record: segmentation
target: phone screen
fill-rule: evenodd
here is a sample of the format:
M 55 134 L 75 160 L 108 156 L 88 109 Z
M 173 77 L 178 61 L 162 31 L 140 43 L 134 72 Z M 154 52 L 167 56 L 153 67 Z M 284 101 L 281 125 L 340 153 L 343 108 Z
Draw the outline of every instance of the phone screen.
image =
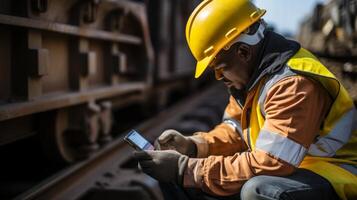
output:
M 154 146 L 150 144 L 147 140 L 136 131 L 134 130 L 133 130 L 128 133 L 128 134 L 124 139 L 137 148 L 141 150 L 154 150 Z

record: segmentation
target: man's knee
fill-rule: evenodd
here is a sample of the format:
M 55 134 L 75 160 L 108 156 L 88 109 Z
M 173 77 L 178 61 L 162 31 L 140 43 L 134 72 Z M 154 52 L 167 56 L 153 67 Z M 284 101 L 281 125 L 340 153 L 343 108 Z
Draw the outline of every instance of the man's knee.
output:
M 271 179 L 275 179 L 273 177 L 269 176 L 257 176 L 248 180 L 243 186 L 241 190 L 241 199 L 243 200 L 264 199 L 269 199 L 273 198 L 279 199 L 281 192 L 280 188 L 273 184 Z

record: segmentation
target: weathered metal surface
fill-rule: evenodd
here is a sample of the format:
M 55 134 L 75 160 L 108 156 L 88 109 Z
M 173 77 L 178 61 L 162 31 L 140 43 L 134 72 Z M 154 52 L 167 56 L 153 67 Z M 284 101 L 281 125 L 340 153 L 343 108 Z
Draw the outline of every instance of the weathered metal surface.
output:
M 74 125 L 76 129 L 69 137 L 87 144 L 89 150 L 94 148 L 101 135 L 104 141 L 109 140 L 112 123 L 110 102 L 114 99 L 118 100 L 123 95 L 130 98 L 130 95 L 141 96 L 141 101 L 145 101 L 148 91 L 152 88 L 154 56 L 151 44 L 145 7 L 144 3 L 134 3 L 129 1 L 91 0 L 68 0 L 64 1 L 44 0 L 24 0 L 16 1 L 4 0 L 0 9 L 0 42 L 0 69 L 1 73 L 0 88 L 0 127 L 3 131 L 0 144 L 6 144 L 27 136 L 39 133 L 44 129 L 48 130 L 55 142 L 60 142 Z M 32 128 L 28 130 L 16 131 L 16 127 L 10 128 L 17 122 L 23 122 L 19 118 L 27 118 L 31 118 Z M 34 123 L 40 120 L 42 115 L 46 116 L 45 112 L 54 118 L 50 125 L 42 124 L 38 126 Z M 65 145 L 55 145 L 66 161 L 74 161 L 63 149 L 69 147 Z M 72 120 L 66 117 L 66 112 L 74 112 L 81 120 Z M 64 121 L 69 124 L 60 131 L 57 127 Z M 79 147 L 66 150 L 67 151 L 81 151 Z M 97 111 L 93 111 L 93 107 L 98 107 Z M 21 123 L 17 126 L 26 126 Z
M 0 137 L 0 145 L 4 145 L 24 138 L 27 137 L 37 134 L 38 132 L 35 127 L 36 120 L 36 116 L 27 116 L 23 117 L 19 117 L 13 120 L 10 120 L 0 121 L 1 132 Z
M 80 28 L 76 26 L 45 21 L 20 17 L 13 16 L 0 14 L 0 24 L 15 26 L 27 28 L 39 29 L 40 30 L 49 31 L 76 36 L 87 37 L 85 38 L 105 40 L 117 42 L 123 42 L 138 45 L 142 43 L 142 40 L 138 37 L 118 33 L 114 33 L 106 31 L 87 28 Z
M 87 158 L 82 164 L 73 166 L 84 170 L 76 174 L 66 173 L 70 178 L 48 191 L 47 195 L 54 197 L 79 198 L 79 194 L 92 199 L 111 196 L 130 197 L 138 195 L 145 199 L 161 199 L 157 194 L 157 183 L 132 168 L 137 165 L 129 157 L 131 150 L 119 142 L 111 143 L 118 134 L 135 124 L 145 116 L 151 116 L 159 110 L 164 110 L 182 97 L 194 94 L 199 85 L 207 85 L 206 79 L 193 80 L 194 61 L 187 48 L 184 36 L 184 29 L 187 18 L 198 1 L 169 1 L 91 0 L 2 0 L 0 6 L 0 147 L 6 147 L 33 140 L 40 150 L 25 158 L 39 164 L 32 167 L 38 171 L 52 165 L 59 166 L 72 164 Z M 203 111 L 200 115 L 185 117 L 184 123 L 191 123 L 195 120 L 207 128 L 215 119 L 205 117 Z M 32 184 L 34 180 L 27 181 L 20 178 L 19 182 L 14 181 L 13 185 L 20 191 Z M 131 106 L 138 107 L 137 113 L 121 111 Z M 165 120 L 173 122 L 179 121 L 176 110 L 176 118 L 166 115 Z M 99 170 L 94 166 L 110 166 L 114 170 Z M 100 159 L 95 158 L 100 149 L 107 151 Z M 160 131 L 153 131 L 149 138 L 153 139 Z M 114 144 L 119 146 L 111 153 L 107 153 Z M 36 189 L 44 191 L 50 188 L 46 185 Z M 33 159 L 40 153 L 45 158 Z M 151 129 L 151 125 L 146 125 L 142 130 Z M 42 178 L 34 173 L 36 181 Z M 27 150 L 16 147 L 19 152 Z M 110 176 L 101 176 L 109 171 Z M 117 120 L 119 114 L 125 117 Z M 131 121 L 126 123 L 127 115 Z M 89 164 L 95 159 L 95 165 Z M 108 183 L 115 188 L 108 188 Z M 49 184 L 56 185 L 55 181 Z M 37 163 L 43 160 L 43 164 Z
M 112 117 L 112 103 L 109 101 L 104 101 L 100 103 L 101 112 L 99 116 L 100 133 L 99 138 L 99 143 L 101 144 L 105 144 L 112 140 L 112 139 L 111 135 L 110 135 L 113 122 Z
M 99 99 L 107 98 L 125 94 L 130 92 L 139 91 L 139 92 L 147 88 L 144 83 L 137 82 L 125 83 L 115 86 L 95 88 L 85 91 L 79 93 L 75 92 L 59 92 L 54 94 L 44 95 L 40 98 L 35 101 L 17 102 L 12 103 L 8 105 L 0 105 L 0 121 L 5 120 L 11 119 L 22 116 L 35 113 L 42 112 L 48 110 L 57 109 L 63 107 L 71 106 L 87 102 L 94 98 Z
M 92 199 L 90 198 L 98 199 L 107 197 L 111 199 L 154 199 L 158 200 L 162 199 L 161 193 L 158 189 L 158 185 L 156 181 L 141 172 L 137 169 L 137 162 L 131 157 L 133 149 L 123 141 L 123 136 L 120 136 L 89 159 L 83 162 L 74 165 L 19 196 L 15 199 Z M 228 95 L 223 85 L 215 86 L 198 94 L 185 100 L 135 128 L 137 130 L 143 134 L 145 138 L 152 142 L 163 130 L 173 127 L 181 123 L 185 116 L 192 112 L 198 107 L 205 105 L 211 105 L 211 99 L 215 97 L 219 96 L 218 101 L 216 98 L 216 104 L 220 106 L 219 111 L 223 112 L 224 106 L 228 100 Z M 132 190 L 142 194 L 133 195 Z M 214 126 L 210 125 L 211 129 Z
M 200 1 L 178 0 L 169 1 L 165 0 L 156 0 L 154 1 L 149 1 L 148 6 L 149 19 L 151 23 L 157 25 L 150 27 L 150 31 L 154 33 L 153 40 L 153 44 L 156 54 L 156 58 L 157 72 L 156 77 L 158 81 L 163 81 L 167 80 L 178 79 L 183 76 L 193 73 L 195 61 L 188 48 L 185 37 L 185 29 L 186 23 L 191 12 Z M 160 9 L 160 12 L 155 11 Z
M 0 103 L 4 103 L 11 93 L 11 84 L 9 84 L 11 81 L 11 58 L 10 60 L 11 54 L 11 48 L 12 50 L 11 41 L 9 39 L 11 35 L 11 32 L 5 28 L 1 26 L 0 27 L 0 54 L 2 59 L 0 59 L 0 84 L 1 82 L 0 91 Z

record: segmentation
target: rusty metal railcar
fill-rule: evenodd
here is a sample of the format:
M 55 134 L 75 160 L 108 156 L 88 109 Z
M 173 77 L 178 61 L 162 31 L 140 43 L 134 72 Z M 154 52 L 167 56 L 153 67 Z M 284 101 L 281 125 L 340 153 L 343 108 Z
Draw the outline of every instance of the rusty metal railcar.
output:
M 134 101 L 143 104 L 154 98 L 159 108 L 166 105 L 170 94 L 173 90 L 186 89 L 192 84 L 193 59 L 188 52 L 184 39 L 184 23 L 196 3 L 192 1 L 163 1 L 96 0 L 21 0 L 17 1 L 1 0 L 0 6 L 0 145 L 4 145 L 35 134 L 40 134 L 51 158 L 71 162 L 85 157 L 111 139 L 112 111 Z

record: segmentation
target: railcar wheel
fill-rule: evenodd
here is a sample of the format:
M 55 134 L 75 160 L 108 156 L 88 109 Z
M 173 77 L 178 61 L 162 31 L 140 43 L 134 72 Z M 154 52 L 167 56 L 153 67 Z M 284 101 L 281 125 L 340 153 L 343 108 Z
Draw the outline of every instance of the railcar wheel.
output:
M 72 118 L 73 112 L 66 109 L 59 110 L 53 111 L 45 113 L 41 116 L 40 124 L 40 134 L 42 134 L 42 142 L 45 152 L 49 158 L 51 160 L 57 163 L 70 163 L 87 158 L 94 152 L 99 148 L 98 144 L 96 143 L 97 135 L 91 135 L 84 129 L 79 126 L 75 127 L 70 123 L 74 123 Z M 95 119 L 87 119 L 83 119 L 86 125 L 90 126 L 90 120 L 94 121 L 99 120 Z M 87 129 L 91 129 L 90 127 Z

